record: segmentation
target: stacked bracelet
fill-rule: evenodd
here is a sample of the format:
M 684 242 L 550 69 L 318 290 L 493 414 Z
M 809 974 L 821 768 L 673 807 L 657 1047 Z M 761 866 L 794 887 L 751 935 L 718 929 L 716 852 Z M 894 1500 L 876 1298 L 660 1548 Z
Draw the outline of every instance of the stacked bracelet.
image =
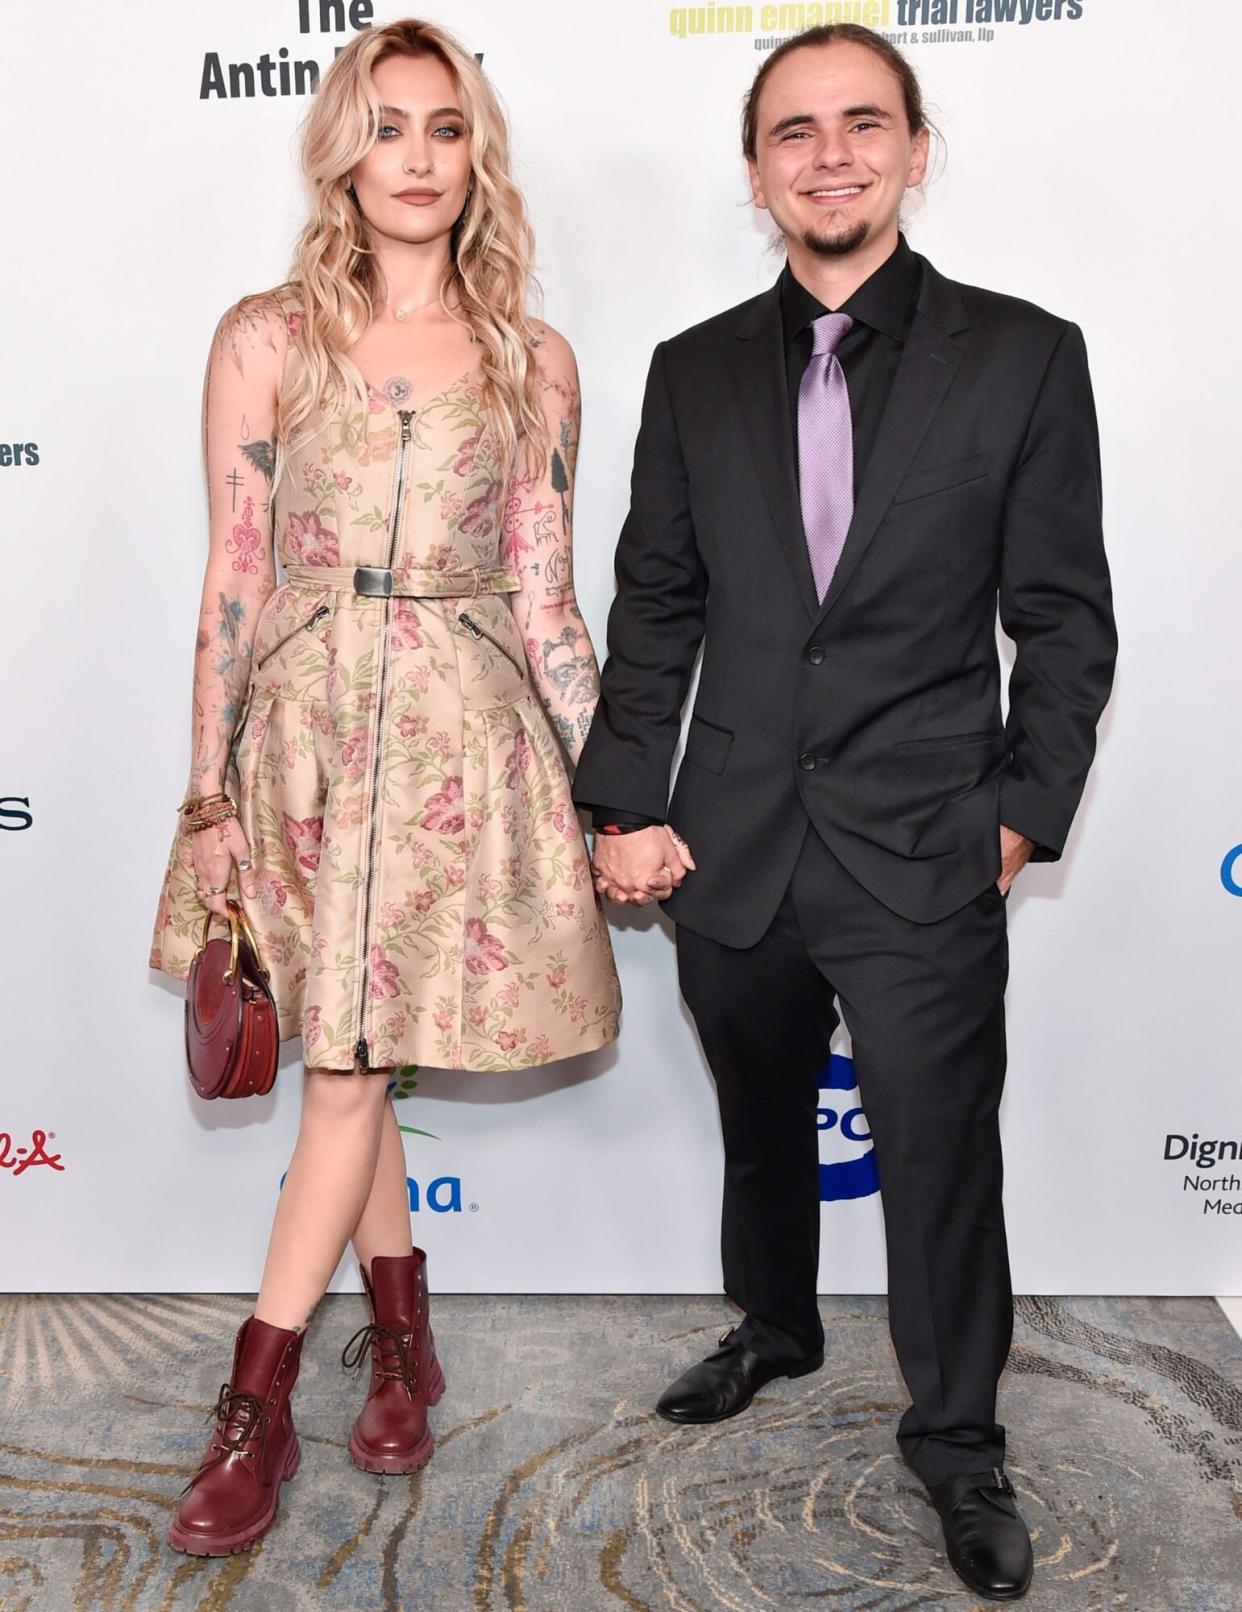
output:
M 192 833 L 220 825 L 237 815 L 237 807 L 228 795 L 222 792 L 213 795 L 188 797 L 179 808 L 185 830 Z

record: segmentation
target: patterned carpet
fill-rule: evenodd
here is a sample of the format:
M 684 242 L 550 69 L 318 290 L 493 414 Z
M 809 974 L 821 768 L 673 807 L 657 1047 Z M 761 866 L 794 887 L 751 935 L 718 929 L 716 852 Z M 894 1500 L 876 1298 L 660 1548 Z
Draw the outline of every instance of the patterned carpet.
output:
M 722 1299 L 447 1298 L 432 1310 L 449 1390 L 433 1415 L 439 1449 L 424 1474 L 383 1480 L 353 1469 L 344 1446 L 361 1389 L 340 1373 L 339 1348 L 362 1318 L 360 1299 L 326 1299 L 312 1328 L 294 1403 L 305 1455 L 271 1535 L 251 1552 L 216 1562 L 182 1558 L 163 1543 L 176 1495 L 203 1449 L 206 1413 L 228 1368 L 229 1337 L 249 1308 L 241 1297 L 0 1297 L 0 1612 L 139 1612 L 381 1608 L 391 1612 L 759 1612 L 785 1608 L 880 1612 L 975 1605 L 944 1564 L 936 1518 L 894 1453 L 892 1426 L 902 1400 L 879 1299 L 824 1299 L 830 1354 L 818 1376 L 772 1384 L 744 1417 L 700 1431 L 670 1428 L 648 1409 L 665 1381 L 710 1348 L 730 1317 Z M 1036 1541 L 1037 1581 L 1026 1605 L 1052 1612 L 1233 1612 L 1242 1606 L 1242 1344 L 1211 1300 L 1023 1300 L 1001 1410 L 1011 1429 L 1011 1470 Z

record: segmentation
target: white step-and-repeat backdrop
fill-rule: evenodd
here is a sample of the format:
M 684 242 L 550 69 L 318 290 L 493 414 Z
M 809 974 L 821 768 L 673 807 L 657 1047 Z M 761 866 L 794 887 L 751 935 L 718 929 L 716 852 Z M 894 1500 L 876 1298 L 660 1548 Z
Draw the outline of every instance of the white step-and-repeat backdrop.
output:
M 1238 743 L 1239 445 L 1234 106 L 1242 30 L 1229 0 L 861 0 L 843 5 L 668 5 L 665 0 L 439 0 L 434 15 L 478 52 L 507 103 L 537 234 L 546 315 L 576 347 L 585 397 L 577 531 L 580 596 L 600 644 L 644 378 L 652 344 L 769 284 L 780 266 L 748 201 L 737 137 L 739 101 L 766 49 L 805 22 L 857 19 L 883 28 L 911 53 L 948 144 L 947 163 L 909 217 L 911 241 L 949 275 L 1028 297 L 1078 321 L 1087 335 L 1102 422 L 1108 526 L 1123 649 L 1098 761 L 1066 860 L 1024 872 L 1011 905 L 1010 1073 L 1004 1113 L 1012 1255 L 1019 1290 L 1192 1293 L 1242 1290 L 1242 1125 L 1236 1040 L 1242 900 L 1242 743 Z M 69 0 L 7 9 L 0 94 L 7 249 L 0 260 L 0 500 L 4 553 L 0 850 L 4 1074 L 0 1084 L 0 1287 L 19 1290 L 252 1290 L 298 1115 L 299 1065 L 289 1057 L 270 1100 L 208 1105 L 192 1099 L 182 1067 L 180 995 L 145 970 L 150 926 L 187 763 L 192 648 L 206 535 L 199 443 L 200 380 L 215 319 L 235 298 L 281 280 L 301 211 L 294 136 L 316 76 L 353 29 L 402 14 L 366 0 L 205 0 L 190 6 Z M 531 1073 L 477 1076 L 422 1070 L 402 1100 L 414 1227 L 441 1291 L 718 1290 L 719 1140 L 712 1089 L 677 993 L 670 928 L 651 913 L 615 923 L 627 1008 L 617 1052 Z M 821 1093 L 824 1291 L 882 1290 L 884 1249 L 870 1148 L 844 1043 Z

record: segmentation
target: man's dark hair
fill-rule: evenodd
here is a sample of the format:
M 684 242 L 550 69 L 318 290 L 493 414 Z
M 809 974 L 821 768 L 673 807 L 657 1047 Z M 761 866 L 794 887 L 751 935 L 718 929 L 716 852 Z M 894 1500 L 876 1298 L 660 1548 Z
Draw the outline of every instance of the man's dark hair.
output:
M 872 51 L 897 78 L 901 86 L 909 129 L 912 136 L 929 126 L 924 108 L 920 84 L 911 66 L 901 52 L 878 33 L 862 25 L 841 23 L 817 26 L 806 30 L 785 41 L 770 54 L 759 68 L 743 103 L 742 128 L 743 154 L 752 161 L 756 156 L 758 104 L 763 86 L 773 69 L 785 58 L 799 49 L 843 43 L 854 43 Z

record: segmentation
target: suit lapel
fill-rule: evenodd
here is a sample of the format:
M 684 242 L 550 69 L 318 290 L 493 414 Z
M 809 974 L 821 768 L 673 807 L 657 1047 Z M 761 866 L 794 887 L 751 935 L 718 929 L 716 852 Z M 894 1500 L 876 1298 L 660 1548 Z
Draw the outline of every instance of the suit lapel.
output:
M 730 372 L 741 414 L 744 437 L 777 534 L 795 578 L 799 594 L 810 620 L 818 616 L 819 606 L 803 530 L 795 465 L 778 284 L 751 302 L 736 332 L 730 355 Z
M 952 336 L 969 324 L 955 287 L 923 260 L 923 283 L 918 306 L 899 364 L 857 499 L 846 542 L 822 607 L 815 607 L 817 621 L 834 606 L 869 545 L 936 412 L 952 385 L 965 350 Z

